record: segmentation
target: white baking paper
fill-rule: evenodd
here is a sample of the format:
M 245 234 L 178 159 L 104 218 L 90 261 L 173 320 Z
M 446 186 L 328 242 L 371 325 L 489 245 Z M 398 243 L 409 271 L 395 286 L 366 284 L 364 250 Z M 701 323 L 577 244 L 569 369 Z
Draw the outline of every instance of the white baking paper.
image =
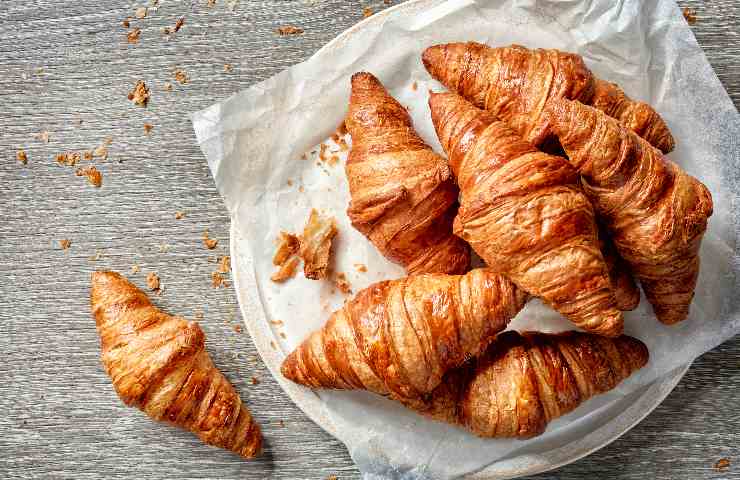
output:
M 363 70 L 373 72 L 410 111 L 420 135 L 441 152 L 430 120 L 427 104 L 428 89 L 442 90 L 425 72 L 419 55 L 426 46 L 442 42 L 475 40 L 495 46 L 517 43 L 532 47 L 556 48 L 580 53 L 598 76 L 619 83 L 630 96 L 648 101 L 665 117 L 679 145 L 669 157 L 710 187 L 716 206 L 701 250 L 702 270 L 689 319 L 673 327 L 657 323 L 644 297 L 639 310 L 626 314 L 626 332 L 643 340 L 651 351 L 650 363 L 613 392 L 586 403 L 575 412 L 552 423 L 545 435 L 528 441 L 479 439 L 460 429 L 426 420 L 390 401 L 364 392 L 318 392 L 341 438 L 367 478 L 446 479 L 476 471 L 499 460 L 553 446 L 565 431 L 577 432 L 617 398 L 651 382 L 740 332 L 740 314 L 737 240 L 740 167 L 740 124 L 738 113 L 711 68 L 676 5 L 670 0 L 517 1 L 429 0 L 399 7 L 387 15 L 369 19 L 359 28 L 306 61 L 194 115 L 194 128 L 216 183 L 254 261 L 260 300 L 273 330 L 277 347 L 286 354 L 345 300 L 328 281 L 309 281 L 301 275 L 280 286 L 270 281 L 275 240 L 281 230 L 300 232 L 312 207 L 336 217 L 339 231 L 334 270 L 346 273 L 355 292 L 375 281 L 404 275 L 401 268 L 386 261 L 364 237 L 352 229 L 346 215 L 348 192 L 343 167 L 346 156 L 329 138 L 346 114 L 351 74 Z M 570 329 L 571 324 L 535 300 L 513 322 L 511 328 L 550 331 Z M 339 156 L 337 164 L 319 161 L 316 147 L 321 141 L 330 145 L 326 157 Z M 358 271 L 356 264 L 367 265 L 367 273 Z

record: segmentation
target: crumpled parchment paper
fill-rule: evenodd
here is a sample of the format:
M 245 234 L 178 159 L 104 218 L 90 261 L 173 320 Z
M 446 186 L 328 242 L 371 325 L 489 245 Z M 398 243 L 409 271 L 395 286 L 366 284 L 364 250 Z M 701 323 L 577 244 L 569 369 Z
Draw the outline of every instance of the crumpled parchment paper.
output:
M 473 40 L 496 46 L 518 43 L 531 47 L 557 48 L 580 53 L 597 76 L 620 84 L 631 97 L 648 101 L 665 117 L 679 145 L 669 157 L 706 184 L 713 194 L 715 209 L 701 250 L 702 269 L 689 320 L 667 327 L 656 321 L 644 297 L 638 311 L 626 313 L 626 332 L 643 340 L 651 350 L 650 364 L 607 395 L 589 401 L 574 412 L 551 423 L 546 434 L 528 441 L 479 439 L 460 429 L 426 420 L 388 400 L 363 392 L 318 392 L 330 417 L 342 428 L 339 435 L 367 478 L 454 478 L 523 452 L 535 452 L 557 445 L 561 432 L 587 427 L 609 403 L 687 363 L 740 331 L 740 296 L 737 247 L 740 164 L 740 122 L 738 114 L 673 1 L 554 0 L 442 1 L 429 0 L 402 6 L 370 20 L 304 62 L 193 115 L 194 129 L 218 188 L 254 260 L 260 300 L 274 332 L 276 347 L 287 354 L 312 330 L 318 328 L 346 298 L 328 281 L 309 281 L 300 275 L 281 286 L 268 280 L 276 268 L 270 263 L 280 229 L 300 233 L 312 207 L 336 217 L 339 230 L 334 269 L 347 275 L 355 292 L 378 280 L 403 276 L 403 269 L 386 261 L 362 235 L 352 229 L 346 216 L 348 191 L 343 169 L 346 154 L 330 138 L 346 112 L 351 74 L 364 69 L 375 74 L 410 111 L 418 131 L 437 151 L 441 151 L 428 114 L 427 89 L 442 90 L 427 74 L 419 58 L 423 48 L 436 43 Z M 510 328 L 555 331 L 573 328 L 568 322 L 535 300 L 514 321 Z M 329 144 L 322 161 L 317 144 Z M 368 272 L 358 271 L 358 264 L 367 265 Z

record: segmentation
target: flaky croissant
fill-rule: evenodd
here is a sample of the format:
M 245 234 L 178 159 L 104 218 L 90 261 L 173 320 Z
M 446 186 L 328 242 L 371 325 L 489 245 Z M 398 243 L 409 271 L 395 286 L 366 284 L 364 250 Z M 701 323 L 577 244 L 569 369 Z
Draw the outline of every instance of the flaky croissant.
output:
M 482 437 L 511 437 L 526 438 L 542 434 L 550 421 L 568 413 L 593 396 L 610 390 L 648 362 L 649 355 L 646 346 L 638 340 L 627 336 L 609 338 L 577 332 L 550 334 L 528 332 L 521 335 L 514 331 L 508 331 L 499 335 L 483 355 L 462 367 L 447 374 L 438 388 L 425 398 L 402 401 L 406 406 L 434 419 L 462 426 Z
M 622 313 L 617 308 L 606 264 L 599 248 L 594 211 L 588 199 L 580 189 L 578 172 L 563 158 L 546 154 L 539 151 L 487 111 L 481 110 L 454 93 L 433 94 L 429 100 L 433 124 L 460 188 L 460 208 L 454 223 L 454 232 L 469 243 L 473 249 L 490 267 L 507 276 L 522 289 L 541 298 L 580 327 L 592 332 L 610 336 L 620 335 L 623 327 Z
M 600 111 L 577 102 L 561 99 L 551 101 L 546 108 L 547 119 L 572 163 L 582 175 L 584 188 L 609 232 L 619 253 L 628 263 L 639 280 L 659 320 L 669 325 L 687 318 L 699 271 L 699 247 L 713 208 L 711 194 L 705 186 L 668 159 L 644 140 Z
M 197 323 L 166 314 L 152 305 L 146 294 L 115 272 L 98 271 L 92 274 L 91 305 L 101 340 L 101 359 L 117 393 L 125 405 L 137 407 L 153 419 L 170 423 L 193 432 L 205 443 L 227 449 L 251 459 L 261 451 L 262 438 L 259 427 L 231 384 L 214 365 L 205 349 L 205 335 Z
M 615 295 L 616 304 L 620 311 L 630 311 L 636 309 L 640 301 L 640 293 L 626 261 L 620 257 L 613 243 L 604 229 L 600 227 L 599 232 L 599 242 L 600 248 L 608 269 L 611 282 Z
M 475 269 L 462 276 L 439 274 L 416 275 L 396 280 L 378 282 L 360 292 L 339 310 L 333 313 L 323 328 L 314 332 L 284 360 L 281 370 L 285 377 L 297 383 L 311 387 L 341 389 L 363 389 L 397 398 L 418 398 L 437 387 L 445 373 L 484 351 L 493 339 L 522 308 L 526 300 L 526 294 L 509 281 L 487 269 Z
M 349 109 L 345 122 L 352 139 L 352 146 L 346 165 L 351 201 L 347 212 L 353 226 L 362 233 L 389 259 L 404 266 L 409 274 L 420 273 L 464 273 L 469 267 L 470 258 L 467 244 L 452 234 L 452 223 L 457 207 L 457 190 L 444 159 L 432 151 L 413 129 L 411 118 L 403 106 L 390 96 L 378 79 L 368 73 L 363 72 L 353 75 Z
M 530 49 L 517 45 L 495 48 L 474 42 L 434 45 L 423 52 L 422 59 L 426 68 L 432 76 L 479 107 L 489 110 L 501 120 L 505 121 L 527 140 L 537 146 L 547 141 L 551 131 L 541 115 L 546 102 L 554 98 L 567 98 L 590 104 L 614 117 L 658 148 L 667 153 L 674 148 L 674 140 L 664 121 L 656 111 L 646 103 L 631 100 L 617 85 L 596 78 L 586 66 L 579 55 L 551 49 Z

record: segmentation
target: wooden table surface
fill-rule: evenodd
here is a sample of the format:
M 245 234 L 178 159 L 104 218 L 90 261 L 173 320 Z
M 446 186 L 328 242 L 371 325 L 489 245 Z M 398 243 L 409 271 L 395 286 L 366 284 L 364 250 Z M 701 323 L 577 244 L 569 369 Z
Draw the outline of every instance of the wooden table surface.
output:
M 365 6 L 377 11 L 388 6 L 382 1 L 248 1 L 164 0 L 143 19 L 130 19 L 131 28 L 142 28 L 138 44 L 127 43 L 123 19 L 134 14 L 137 3 L 106 0 L 28 0 L 2 2 L 0 9 L 0 209 L 0 352 L 0 478 L 204 478 L 287 479 L 360 478 L 343 445 L 316 426 L 292 404 L 267 372 L 247 334 L 237 331 L 241 321 L 233 289 L 211 287 L 215 256 L 228 254 L 229 219 L 194 137 L 189 114 L 303 60 L 343 30 L 362 19 Z M 141 270 L 130 278 L 143 287 L 147 273 L 158 272 L 165 290 L 155 303 L 168 310 L 194 319 L 201 314 L 213 360 L 231 379 L 263 427 L 266 440 L 265 455 L 248 463 L 229 453 L 204 446 L 190 434 L 156 423 L 119 402 L 100 364 L 98 339 L 89 310 L 89 275 L 94 269 L 114 269 L 128 274 L 136 264 Z M 674 392 L 646 420 L 611 445 L 574 464 L 533 478 L 544 479 L 677 479 L 740 478 L 740 453 L 738 449 L 740 369 L 740 338 L 736 338 L 698 359 Z M 737 107 L 740 102 L 740 3 L 734 0 L 681 2 L 697 11 L 693 31 Z M 71 167 L 55 164 L 56 153 L 95 149 L 109 137 L 108 157 L 93 159 L 103 176 L 103 187 L 96 190 Z M 148 109 L 135 107 L 126 95 L 139 78 L 152 88 Z M 281 38 L 274 31 L 282 25 L 298 25 L 305 33 Z M 215 250 L 204 249 L 201 235 L 206 228 L 219 243 Z M 175 35 L 162 33 L 182 16 L 185 24 Z M 178 68 L 188 75 L 188 84 L 178 84 L 173 75 Z M 29 163 L 21 165 L 14 157 L 20 147 L 26 151 Z M 730 468 L 719 472 L 713 465 L 722 458 L 730 459 Z M 64 238 L 72 243 L 66 251 L 59 246 Z M 146 135 L 144 123 L 154 126 Z

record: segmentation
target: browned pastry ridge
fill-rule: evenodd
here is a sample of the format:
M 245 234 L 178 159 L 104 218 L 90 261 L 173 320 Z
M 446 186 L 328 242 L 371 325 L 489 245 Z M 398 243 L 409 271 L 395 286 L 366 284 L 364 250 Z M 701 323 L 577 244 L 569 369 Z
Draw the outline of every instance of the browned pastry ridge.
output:
M 333 313 L 323 328 L 314 332 L 284 360 L 281 370 L 283 375 L 291 381 L 311 387 L 341 389 L 363 389 L 397 398 L 417 398 L 430 392 L 437 387 L 445 373 L 484 351 L 487 346 L 521 309 L 526 301 L 526 294 L 512 283 L 489 269 L 475 269 L 464 275 L 427 274 L 376 283 L 360 292 L 339 310 Z
M 492 48 L 480 43 L 468 42 L 435 45 L 426 49 L 422 56 L 423 63 L 432 76 L 479 107 L 489 110 L 501 120 L 505 121 L 527 140 L 540 147 L 550 137 L 550 130 L 543 116 L 544 105 L 552 98 L 565 98 L 592 105 L 617 119 L 662 151 L 669 152 L 674 148 L 674 139 L 660 115 L 648 104 L 632 100 L 615 84 L 597 79 L 587 67 L 579 55 L 551 49 L 530 49 L 517 45 L 496 48 Z
M 101 359 L 118 395 L 126 405 L 137 407 L 153 419 L 170 423 L 193 432 L 205 443 L 227 449 L 247 458 L 255 457 L 261 450 L 262 438 L 259 427 L 231 384 L 214 365 L 205 349 L 205 334 L 197 323 L 164 313 L 153 305 L 144 293 L 117 272 L 98 271 L 92 274 L 91 306 L 101 340 Z
M 509 437 L 526 438 L 542 434 L 550 421 L 568 413 L 593 396 L 610 390 L 648 362 L 649 355 L 646 346 L 638 340 L 627 336 L 609 338 L 578 332 L 555 334 L 507 331 L 498 336 L 483 355 L 460 368 L 449 372 L 438 387 L 428 397 L 402 403 L 420 413 L 438 420 L 462 426 L 482 437 Z
M 599 247 L 594 212 L 591 204 L 580 188 L 578 172 L 563 158 L 546 154 L 536 149 L 488 111 L 479 109 L 454 93 L 431 94 L 430 101 L 432 120 L 460 189 L 460 208 L 454 223 L 454 232 L 469 243 L 473 249 L 490 267 L 507 276 L 522 289 L 542 299 L 582 329 L 608 336 L 620 335 L 623 328 L 623 317 L 617 306 L 607 267 Z
M 704 185 L 663 156 L 661 152 L 602 112 L 577 102 L 561 99 L 549 103 L 546 109 L 548 120 L 572 163 L 581 173 L 585 192 L 590 198 L 621 256 L 626 260 L 639 280 L 659 320 L 664 323 L 673 324 L 686 318 L 693 297 L 699 270 L 699 247 L 713 208 L 711 194 Z
M 362 233 L 390 260 L 404 266 L 409 274 L 420 273 L 441 273 L 460 274 L 468 270 L 470 261 L 468 245 L 452 234 L 452 222 L 457 209 L 457 190 L 445 160 L 434 152 L 415 132 L 410 116 L 403 106 L 390 96 L 378 79 L 368 73 L 362 72 L 353 75 L 349 109 L 345 122 L 352 139 L 352 146 L 346 165 L 351 201 L 347 212 L 353 226 Z
M 599 232 L 599 240 L 600 248 L 607 266 L 612 286 L 614 290 L 617 308 L 622 311 L 630 311 L 636 309 L 640 301 L 640 293 L 626 261 L 620 257 L 613 243 L 604 229 L 600 227 Z

